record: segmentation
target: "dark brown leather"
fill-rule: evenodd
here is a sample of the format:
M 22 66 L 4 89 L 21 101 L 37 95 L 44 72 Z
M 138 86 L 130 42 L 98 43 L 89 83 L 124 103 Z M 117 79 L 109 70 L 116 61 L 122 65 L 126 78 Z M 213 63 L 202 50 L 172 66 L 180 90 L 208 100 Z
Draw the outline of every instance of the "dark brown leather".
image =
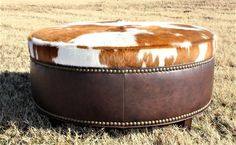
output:
M 41 65 L 31 61 L 31 69 L 32 93 L 36 103 L 42 111 L 46 112 L 50 116 L 65 120 L 85 120 L 94 121 L 117 122 L 135 122 L 157 120 L 175 117 L 195 111 L 207 105 L 211 98 L 213 83 L 214 59 L 207 63 L 197 67 L 180 70 L 149 73 L 118 73 L 79 72 L 52 68 Z M 121 127 L 121 125 L 90 124 L 89 125 L 96 126 Z M 123 127 L 152 126 L 153 125 L 142 125 L 132 126 L 127 125 Z

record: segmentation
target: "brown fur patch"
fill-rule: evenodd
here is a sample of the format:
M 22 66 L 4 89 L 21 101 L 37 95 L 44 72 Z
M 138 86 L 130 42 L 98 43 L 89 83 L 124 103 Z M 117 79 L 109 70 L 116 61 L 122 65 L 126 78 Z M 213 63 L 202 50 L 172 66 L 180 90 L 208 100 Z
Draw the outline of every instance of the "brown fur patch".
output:
M 33 52 L 36 59 L 36 53 L 37 51 L 38 60 L 46 62 L 52 63 L 52 59 L 56 57 L 57 57 L 58 53 L 58 49 L 57 47 L 49 46 L 48 45 L 44 46 L 33 45 Z
M 35 31 L 31 33 L 28 39 L 30 39 L 33 37 L 44 40 L 45 41 L 58 41 L 67 42 L 81 35 L 90 33 L 105 32 L 122 32 L 126 31 L 126 30 L 125 26 L 108 26 L 90 25 L 74 25 L 76 26 L 60 27 L 56 27 L 46 28 Z
M 107 67 L 118 68 L 127 68 L 140 67 L 142 66 L 142 62 L 137 60 L 138 50 L 129 50 L 121 49 L 117 50 L 103 49 L 99 55 L 100 63 L 109 66 Z

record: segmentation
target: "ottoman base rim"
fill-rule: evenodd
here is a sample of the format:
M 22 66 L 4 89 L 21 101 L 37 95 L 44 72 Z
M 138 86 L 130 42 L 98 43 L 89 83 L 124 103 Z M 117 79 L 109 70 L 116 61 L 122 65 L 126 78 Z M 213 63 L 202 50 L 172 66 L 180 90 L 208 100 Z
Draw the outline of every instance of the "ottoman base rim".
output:
M 148 73 L 163 72 L 167 72 L 180 70 L 184 70 L 193 68 L 198 67 L 202 65 L 206 64 L 210 62 L 214 59 L 214 56 L 212 57 L 202 61 L 189 63 L 183 64 L 178 64 L 167 66 L 150 67 L 146 68 L 117 68 L 91 67 L 87 67 L 73 66 L 58 64 L 53 64 L 46 62 L 41 61 L 31 57 L 30 58 L 33 63 L 41 65 L 45 67 L 56 69 L 72 71 L 78 72 L 89 73 L 95 73 L 99 72 L 104 73 L 121 74 L 128 73 Z
M 169 118 L 162 119 L 156 120 L 142 121 L 124 122 L 104 121 L 80 120 L 62 116 L 49 112 L 41 107 L 36 103 L 35 104 L 37 108 L 41 113 L 45 114 L 50 118 L 62 121 L 71 122 L 77 123 L 86 126 L 98 127 L 115 128 L 136 128 L 145 127 L 162 126 L 178 123 L 176 124 L 182 123 L 180 126 L 187 127 L 189 130 L 191 127 L 191 123 L 190 123 L 190 125 L 181 125 L 183 124 L 185 124 L 186 120 L 188 122 L 192 122 L 191 121 L 192 117 L 202 112 L 207 109 L 210 105 L 211 103 L 211 99 L 206 105 L 202 107 L 195 111 L 189 112 L 191 113 L 182 114 L 182 115 Z

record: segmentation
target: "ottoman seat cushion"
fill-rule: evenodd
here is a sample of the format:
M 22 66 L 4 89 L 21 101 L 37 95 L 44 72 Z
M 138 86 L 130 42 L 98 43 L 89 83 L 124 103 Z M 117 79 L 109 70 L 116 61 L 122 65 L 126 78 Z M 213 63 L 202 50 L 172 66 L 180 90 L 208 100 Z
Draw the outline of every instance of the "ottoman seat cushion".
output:
M 38 30 L 31 33 L 28 38 L 29 49 L 31 57 L 39 61 L 54 64 L 82 67 L 127 68 L 153 68 L 161 66 L 169 66 L 179 64 L 185 64 L 198 62 L 206 60 L 210 58 L 214 55 L 214 35 L 203 27 L 167 22 L 133 22 L 115 21 L 113 22 L 82 22 L 65 24 L 60 26 L 50 27 Z

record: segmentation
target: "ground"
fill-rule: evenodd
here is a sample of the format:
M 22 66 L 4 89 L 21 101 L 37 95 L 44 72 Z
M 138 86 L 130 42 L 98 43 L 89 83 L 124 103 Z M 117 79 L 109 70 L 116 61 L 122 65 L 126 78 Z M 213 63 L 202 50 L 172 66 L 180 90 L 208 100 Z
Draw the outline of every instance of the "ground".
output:
M 53 0 L 49 1 L 25 0 L 0 0 L 1 4 L 0 27 L 0 130 L 0 144 L 87 144 L 162 144 L 166 145 L 173 144 L 225 144 L 230 145 L 236 143 L 236 8 L 236 0 L 182 0 L 178 1 L 172 0 L 137 0 L 133 1 L 129 0 L 124 1 L 118 0 L 70 0 Z M 193 119 L 192 130 L 188 131 L 173 125 L 162 128 L 157 127 L 140 129 L 119 130 L 115 129 L 94 128 L 78 126 L 73 124 L 62 124 L 57 126 L 53 126 L 47 117 L 38 113 L 32 99 L 29 71 L 29 54 L 27 46 L 27 36 L 33 30 L 48 26 L 77 21 L 88 20 L 119 20 L 151 20 L 180 22 L 202 26 L 206 27 L 217 34 L 218 38 L 218 43 L 215 58 L 216 58 L 214 83 L 214 87 L 211 106 L 202 114 L 197 116 Z

